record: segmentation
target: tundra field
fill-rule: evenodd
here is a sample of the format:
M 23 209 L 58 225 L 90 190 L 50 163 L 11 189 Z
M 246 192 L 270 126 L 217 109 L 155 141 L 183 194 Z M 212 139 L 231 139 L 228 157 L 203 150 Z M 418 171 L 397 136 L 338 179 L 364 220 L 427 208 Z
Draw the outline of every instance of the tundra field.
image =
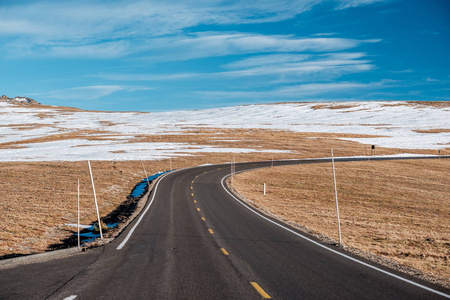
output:
M 210 120 L 222 115 L 223 111 L 202 111 L 176 115 L 173 122 L 169 114 L 83 112 L 79 110 L 32 105 L 3 105 L 0 114 L 0 257 L 4 258 L 46 251 L 73 245 L 74 228 L 63 224 L 76 223 L 77 180 L 80 179 L 81 223 L 87 225 L 97 221 L 87 160 L 91 160 L 101 217 L 105 217 L 124 203 L 135 184 L 145 177 L 143 167 L 149 175 L 162 171 L 206 164 L 267 160 L 330 157 L 330 149 L 334 149 L 335 156 L 359 156 L 372 154 L 368 143 L 382 143 L 385 147 L 376 146 L 376 155 L 429 154 L 449 154 L 449 103 L 398 103 L 365 105 L 360 103 L 309 104 L 306 111 L 316 115 L 303 119 L 295 112 L 285 121 L 281 116 L 283 105 L 265 105 L 266 113 L 258 106 L 256 110 L 248 106 L 238 107 L 232 110 L 238 117 L 215 122 Z M 443 159 L 416 161 L 337 163 L 336 167 L 343 242 L 345 247 L 376 259 L 382 257 L 395 262 L 446 286 L 450 286 L 450 190 L 449 181 L 450 161 Z M 237 175 L 234 188 L 256 207 L 326 239 L 337 240 L 337 231 L 331 163 L 273 168 L 248 172 Z M 267 182 L 268 194 L 262 195 L 262 183 Z M 403 141 L 408 147 L 396 148 Z M 151 119 L 143 124 L 143 116 Z M 397 110 L 397 114 L 388 114 L 392 110 Z M 406 112 L 407 117 L 398 118 Z M 316 117 L 321 119 L 313 124 Z

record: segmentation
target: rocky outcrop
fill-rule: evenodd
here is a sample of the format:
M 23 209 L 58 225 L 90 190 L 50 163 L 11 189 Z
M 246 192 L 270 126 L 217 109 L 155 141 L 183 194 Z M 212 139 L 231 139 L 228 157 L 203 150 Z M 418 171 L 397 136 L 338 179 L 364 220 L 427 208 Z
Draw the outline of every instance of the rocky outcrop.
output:
M 8 96 L 4 95 L 0 98 L 1 101 L 15 102 L 19 103 L 36 104 L 41 104 L 33 99 L 26 97 L 20 97 L 18 96 L 14 98 L 9 98 Z

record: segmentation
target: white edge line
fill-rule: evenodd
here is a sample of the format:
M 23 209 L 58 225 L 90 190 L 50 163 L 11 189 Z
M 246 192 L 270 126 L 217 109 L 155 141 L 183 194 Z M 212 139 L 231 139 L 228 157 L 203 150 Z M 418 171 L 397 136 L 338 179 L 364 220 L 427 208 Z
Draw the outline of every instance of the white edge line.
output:
M 116 250 L 120 250 L 124 247 L 128 240 L 131 236 L 151 206 L 155 198 L 156 192 L 159 184 L 162 180 L 162 179 L 168 175 L 173 173 L 177 171 L 173 171 L 165 174 L 159 179 L 155 187 L 152 192 L 153 192 L 153 195 L 151 200 L 147 207 L 141 215 L 137 222 L 129 232 L 126 237 L 122 242 L 116 249 Z
M 224 181 L 226 177 L 231 176 L 229 174 L 222 178 L 221 183 L 224 190 L 232 197 L 242 205 L 257 215 L 266 220 L 294 234 L 322 248 L 332 252 L 355 262 L 390 276 L 418 287 L 450 299 L 450 295 L 444 293 L 425 286 L 392 273 L 371 265 L 347 255 L 327 247 L 307 237 L 303 236 L 303 235 L 280 224 L 266 217 L 250 207 L 245 204 L 239 199 L 230 192 L 224 185 Z M 240 173 L 245 171 L 241 171 Z
M 72 295 L 63 299 L 66 300 L 73 300 L 78 297 L 76 296 L 78 295 Z

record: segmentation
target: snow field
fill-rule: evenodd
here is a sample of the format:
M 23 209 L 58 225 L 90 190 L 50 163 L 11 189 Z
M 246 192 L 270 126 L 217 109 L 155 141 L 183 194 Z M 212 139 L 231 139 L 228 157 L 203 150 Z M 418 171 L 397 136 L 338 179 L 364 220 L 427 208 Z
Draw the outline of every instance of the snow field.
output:
M 43 161 L 62 160 L 73 161 L 90 159 L 95 160 L 115 160 L 160 159 L 203 152 L 259 152 L 263 150 L 238 148 L 227 148 L 181 143 L 129 143 L 135 135 L 183 134 L 187 128 L 254 128 L 274 130 L 287 130 L 296 132 L 345 133 L 381 136 L 366 138 L 346 138 L 350 140 L 385 147 L 408 149 L 443 149 L 450 146 L 450 107 L 438 108 L 403 102 L 346 102 L 324 103 L 291 103 L 271 105 L 250 105 L 190 111 L 159 112 L 161 113 L 65 111 L 49 108 L 38 108 L 14 105 L 6 102 L 0 102 L 0 144 L 12 142 L 23 142 L 20 148 L 0 149 L 0 161 Z M 48 142 L 26 143 L 30 139 L 46 137 L 57 134 L 77 132 L 82 130 L 101 131 L 97 136 L 104 136 L 106 140 L 68 139 Z M 437 130 L 444 131 L 433 133 L 420 133 L 415 130 Z M 270 150 L 264 152 L 276 152 Z

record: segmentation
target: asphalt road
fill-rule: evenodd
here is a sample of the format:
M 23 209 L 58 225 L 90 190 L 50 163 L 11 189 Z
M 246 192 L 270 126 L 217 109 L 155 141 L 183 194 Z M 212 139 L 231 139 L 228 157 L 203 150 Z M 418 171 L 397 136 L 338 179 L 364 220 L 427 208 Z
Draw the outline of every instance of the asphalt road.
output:
M 223 178 L 230 174 L 230 164 L 213 166 L 204 166 L 176 171 L 167 175 L 160 180 L 145 210 L 116 240 L 99 248 L 65 258 L 0 270 L 0 299 L 260 299 L 267 296 L 276 299 L 440 299 L 448 297 L 449 290 L 401 274 L 346 253 L 336 246 L 320 244 L 313 238 L 268 217 L 259 214 L 232 196 L 222 185 Z M 236 164 L 236 171 L 270 166 L 271 162 Z M 321 160 L 306 160 L 302 161 L 275 161 L 274 165 L 306 163 L 313 163 Z

